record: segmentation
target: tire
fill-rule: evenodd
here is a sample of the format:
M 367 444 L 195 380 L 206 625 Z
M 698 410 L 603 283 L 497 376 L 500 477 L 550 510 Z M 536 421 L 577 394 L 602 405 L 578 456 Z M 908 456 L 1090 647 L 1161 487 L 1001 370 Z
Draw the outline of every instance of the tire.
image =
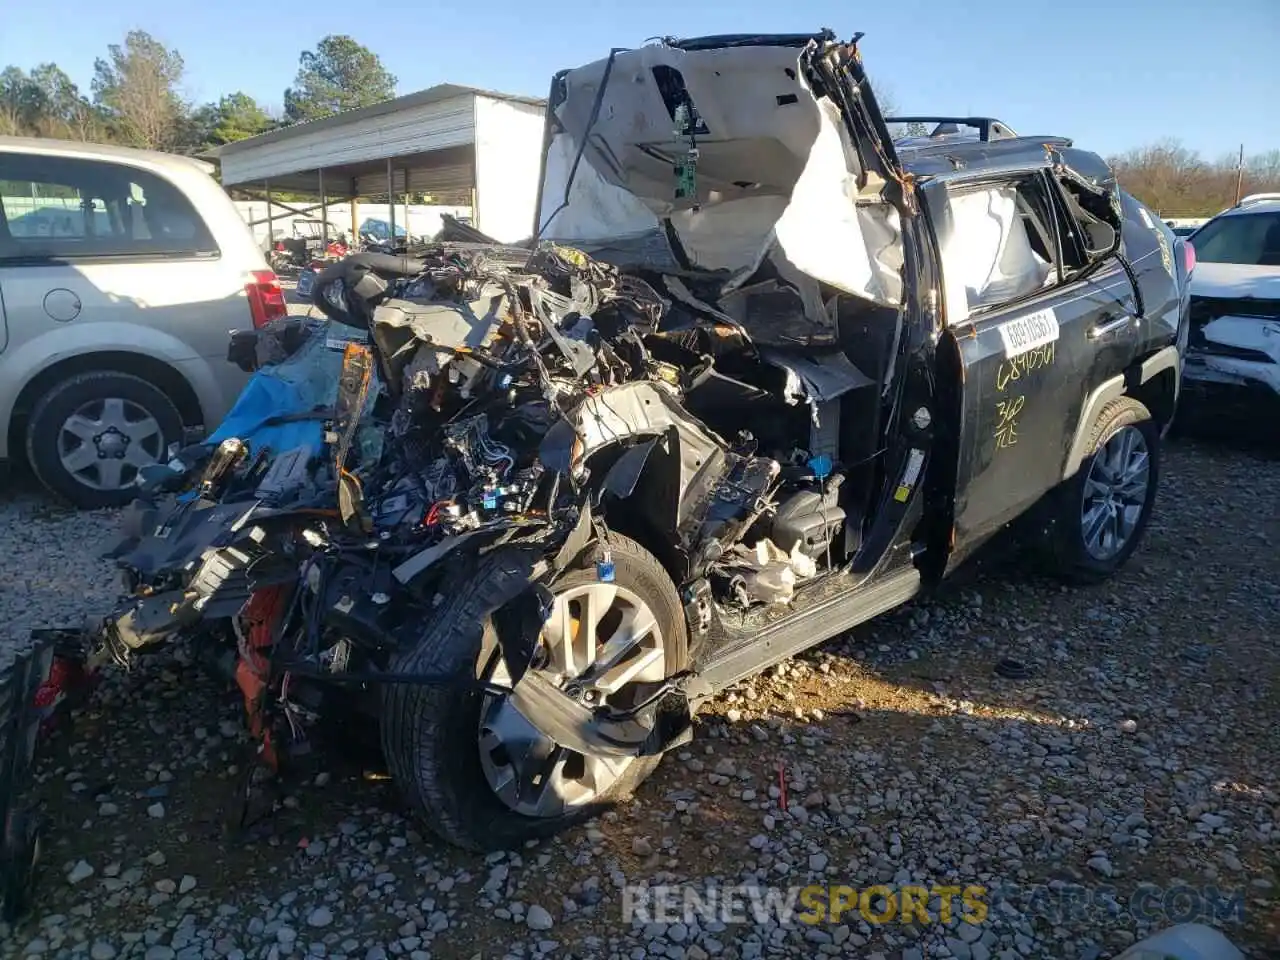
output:
M 165 462 L 167 446 L 182 439 L 183 425 L 179 410 L 163 391 L 137 376 L 113 371 L 96 371 L 76 375 L 50 388 L 37 402 L 28 423 L 26 449 L 33 472 L 46 488 L 82 509 L 124 506 L 137 496 L 132 483 L 144 462 Z M 80 471 L 69 468 L 80 462 L 87 464 Z M 94 435 L 94 430 L 105 425 L 104 431 Z
M 1147 407 L 1133 397 L 1122 397 L 1106 404 L 1091 428 L 1087 455 L 1077 473 L 1058 491 L 1048 558 L 1052 573 L 1069 582 L 1084 584 L 1103 582 L 1115 574 L 1127 561 L 1141 542 L 1155 502 L 1159 479 L 1161 431 Z M 1116 461 L 1125 442 L 1131 442 L 1136 451 L 1145 444 L 1146 464 L 1146 483 L 1140 496 L 1121 501 L 1137 512 L 1122 543 L 1117 536 L 1102 556 L 1089 544 L 1087 522 L 1088 505 L 1099 502 L 1093 498 L 1112 462 Z M 1123 532 L 1124 523 L 1112 528 Z
M 481 710 L 488 701 L 484 692 L 464 686 L 388 684 L 383 691 L 381 725 L 383 750 L 392 775 L 412 809 L 429 829 L 447 842 L 471 850 L 513 849 L 530 840 L 549 836 L 597 814 L 629 795 L 656 769 L 661 757 L 633 759 L 609 789 L 593 800 L 558 816 L 530 816 L 519 812 L 499 798 L 486 775 L 480 742 Z M 391 670 L 422 674 L 463 671 L 467 676 L 477 673 L 477 623 L 492 637 L 487 615 L 512 576 L 524 577 L 525 566 L 498 555 L 483 561 L 478 571 L 457 585 L 414 647 L 394 659 Z M 615 573 L 615 585 L 644 598 L 659 626 L 667 676 L 687 666 L 687 638 L 683 610 L 673 583 L 657 560 L 635 542 L 613 533 L 609 542 Z M 593 546 L 582 565 L 562 575 L 550 588 L 555 594 L 598 581 L 594 564 L 603 554 Z
M 37 817 L 25 810 L 11 811 L 9 823 L 5 827 L 3 847 L 0 851 L 0 918 L 11 925 L 23 918 L 31 906 L 33 889 L 42 855 L 42 829 Z

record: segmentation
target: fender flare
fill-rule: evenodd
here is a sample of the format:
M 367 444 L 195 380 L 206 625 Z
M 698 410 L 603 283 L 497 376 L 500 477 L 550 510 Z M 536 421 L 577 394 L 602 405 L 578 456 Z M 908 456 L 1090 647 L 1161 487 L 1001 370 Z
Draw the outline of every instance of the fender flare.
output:
M 1175 378 L 1175 399 L 1180 391 L 1182 361 L 1176 345 L 1169 345 L 1128 370 L 1105 381 L 1088 394 L 1083 405 L 1061 477 L 1065 481 L 1076 474 L 1088 453 L 1086 448 L 1090 428 L 1107 404 L 1147 382 L 1167 370 L 1172 370 Z

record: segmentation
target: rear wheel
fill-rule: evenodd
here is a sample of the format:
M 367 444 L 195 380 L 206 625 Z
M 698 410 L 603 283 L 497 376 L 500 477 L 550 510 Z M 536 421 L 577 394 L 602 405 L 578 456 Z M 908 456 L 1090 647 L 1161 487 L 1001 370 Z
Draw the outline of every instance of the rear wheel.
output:
M 27 454 L 34 473 L 45 486 L 82 509 L 127 505 L 135 496 L 134 482 L 142 468 L 163 461 L 169 444 L 182 439 L 182 416 L 164 391 L 139 377 L 110 370 L 78 374 L 52 387 L 35 405 L 27 429 Z
M 634 790 L 656 767 L 660 759 L 587 755 L 556 743 L 506 697 L 468 687 L 388 685 L 383 702 L 383 746 L 392 772 L 413 807 L 429 827 L 447 841 L 473 849 L 509 848 L 534 838 L 550 835 L 599 812 Z M 555 604 L 539 638 L 531 670 L 586 702 L 624 708 L 637 705 L 667 677 L 684 669 L 688 659 L 683 612 L 673 584 L 659 563 L 634 541 L 615 535 L 609 539 L 615 577 L 609 584 L 598 579 L 594 555 L 550 586 Z M 509 681 L 499 656 L 477 664 L 475 624 L 483 619 L 504 571 L 492 561 L 455 594 L 414 649 L 403 654 L 393 669 L 417 673 L 475 671 L 501 686 Z M 603 662 L 591 684 L 580 683 L 585 670 Z
M 1099 582 L 1112 576 L 1130 557 L 1142 539 L 1153 508 L 1158 486 L 1161 436 L 1159 428 L 1146 406 L 1132 397 L 1122 397 L 1106 405 L 1091 428 L 1090 453 L 1075 476 L 1059 490 L 1051 557 L 1056 573 L 1075 582 Z

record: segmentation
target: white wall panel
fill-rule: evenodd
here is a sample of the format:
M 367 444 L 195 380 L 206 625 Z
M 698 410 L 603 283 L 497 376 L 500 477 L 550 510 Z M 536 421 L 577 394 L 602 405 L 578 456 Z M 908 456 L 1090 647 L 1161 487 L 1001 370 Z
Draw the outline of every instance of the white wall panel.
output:
M 476 186 L 476 228 L 502 242 L 515 242 L 529 237 L 533 231 L 541 152 L 544 110 L 539 106 L 478 96 L 475 100 Z

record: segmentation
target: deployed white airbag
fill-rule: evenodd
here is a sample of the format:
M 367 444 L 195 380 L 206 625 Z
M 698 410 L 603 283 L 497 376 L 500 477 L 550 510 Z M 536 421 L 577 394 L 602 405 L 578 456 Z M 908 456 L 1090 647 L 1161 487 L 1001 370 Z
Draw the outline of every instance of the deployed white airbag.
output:
M 856 200 L 859 163 L 838 108 L 825 98 L 816 98 L 805 82 L 798 49 L 761 46 L 687 52 L 662 46 L 649 46 L 615 56 L 594 125 L 589 119 L 608 61 L 587 65 L 566 75 L 566 97 L 555 112 L 562 129 L 553 136 L 548 153 L 540 214 L 541 236 L 568 243 L 615 241 L 660 233 L 667 219 L 689 259 L 698 267 L 749 274 L 768 256 L 784 260 L 804 274 L 852 294 L 892 306 L 900 303 L 902 254 L 896 211 L 876 196 Z M 677 166 L 687 158 L 689 139 L 677 133 L 671 102 L 672 83 L 682 84 L 705 128 L 697 134 L 696 196 L 677 199 Z M 566 185 L 585 133 L 587 143 L 565 201 Z
M 949 233 L 945 248 L 941 251 L 949 319 L 952 324 L 962 322 L 973 310 L 1015 299 L 1044 287 L 1050 278 L 1053 267 L 1035 252 L 1018 213 L 1017 190 L 1011 186 L 993 186 L 987 188 L 954 193 L 948 197 Z

